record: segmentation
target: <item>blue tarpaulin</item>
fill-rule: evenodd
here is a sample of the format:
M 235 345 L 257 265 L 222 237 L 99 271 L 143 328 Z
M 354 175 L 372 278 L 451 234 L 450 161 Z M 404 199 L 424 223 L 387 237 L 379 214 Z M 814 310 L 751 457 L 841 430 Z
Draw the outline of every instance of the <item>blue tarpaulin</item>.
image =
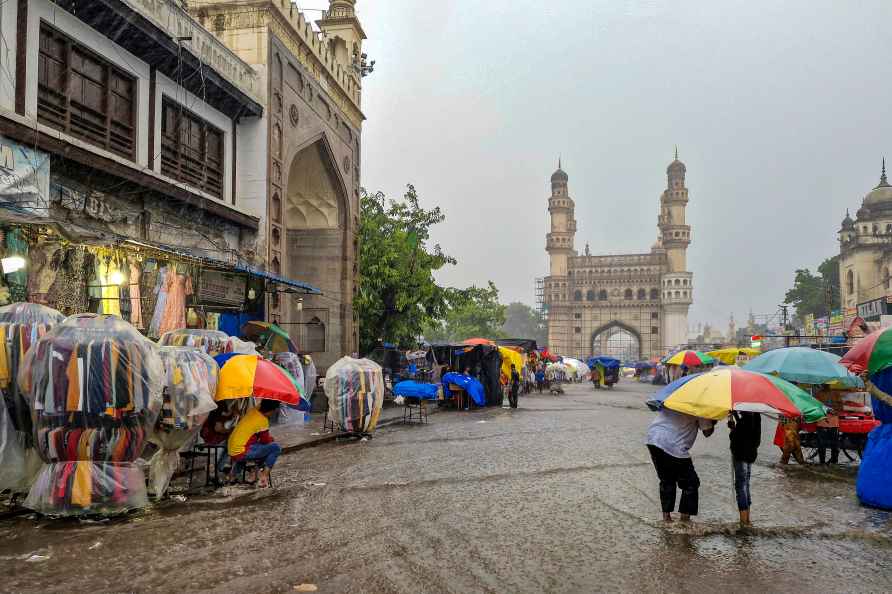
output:
M 600 356 L 598 357 L 593 357 L 588 359 L 587 363 L 590 368 L 592 368 L 596 365 L 599 365 L 607 369 L 616 368 L 620 367 L 620 361 L 610 357 Z
M 399 396 L 417 398 L 427 400 L 436 400 L 438 395 L 439 387 L 435 384 L 424 383 L 411 380 L 406 380 L 400 382 L 394 386 L 393 390 L 394 396 Z
M 859 499 L 862 503 L 869 506 L 883 509 L 892 510 L 892 425 L 889 421 L 892 416 L 892 407 L 874 397 L 872 403 L 876 418 L 883 420 L 884 424 L 876 428 L 869 433 L 867 443 L 861 459 L 856 485 L 856 492 Z
M 468 393 L 477 406 L 486 406 L 486 399 L 483 386 L 479 381 L 469 376 L 451 372 L 445 374 L 442 379 L 443 387 L 447 389 L 449 385 L 453 385 L 463 389 Z

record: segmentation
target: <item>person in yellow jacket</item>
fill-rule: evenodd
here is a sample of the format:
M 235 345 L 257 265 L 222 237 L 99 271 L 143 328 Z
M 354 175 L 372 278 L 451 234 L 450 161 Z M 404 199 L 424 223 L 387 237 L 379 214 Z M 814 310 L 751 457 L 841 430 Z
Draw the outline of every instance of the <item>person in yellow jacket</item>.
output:
M 269 432 L 269 418 L 278 410 L 280 403 L 272 400 L 261 400 L 259 407 L 250 410 L 245 416 L 241 418 L 229 437 L 227 445 L 228 453 L 235 463 L 233 467 L 233 473 L 236 477 L 242 470 L 247 460 L 257 461 L 260 468 L 258 479 L 258 487 L 268 487 L 270 472 L 281 453 L 281 446 L 275 442 Z

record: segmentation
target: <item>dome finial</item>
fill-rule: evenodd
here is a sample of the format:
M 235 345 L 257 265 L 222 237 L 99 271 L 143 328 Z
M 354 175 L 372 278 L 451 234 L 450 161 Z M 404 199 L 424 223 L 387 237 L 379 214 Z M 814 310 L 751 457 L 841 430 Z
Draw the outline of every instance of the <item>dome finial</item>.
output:
M 880 182 L 878 186 L 878 187 L 883 186 L 888 186 L 888 184 L 885 167 L 885 159 L 883 156 L 882 162 L 882 166 Z
M 677 143 L 675 146 L 675 157 L 674 155 L 675 160 L 678 160 L 678 152 Z
M 558 168 L 559 169 L 561 169 L 562 168 L 561 163 L 561 156 L 559 153 Z

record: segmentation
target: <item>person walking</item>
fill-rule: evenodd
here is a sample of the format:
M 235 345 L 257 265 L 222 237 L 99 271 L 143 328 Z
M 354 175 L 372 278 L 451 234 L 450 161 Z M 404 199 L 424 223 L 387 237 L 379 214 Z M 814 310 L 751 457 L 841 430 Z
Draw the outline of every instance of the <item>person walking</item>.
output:
M 750 484 L 751 468 L 757 457 L 761 436 L 761 414 L 752 412 L 741 412 L 733 411 L 728 421 L 728 426 L 730 430 L 730 446 L 732 454 L 733 466 L 734 484 L 740 519 L 740 526 L 745 527 L 750 526 L 750 511 L 751 503 Z
M 509 402 L 510 407 L 516 409 L 518 406 L 518 396 L 520 385 L 520 376 L 514 364 L 512 364 L 510 368 L 510 375 Z
M 688 415 L 663 408 L 658 413 L 648 429 L 646 443 L 659 479 L 659 491 L 664 521 L 671 522 L 676 500 L 676 489 L 681 489 L 681 497 L 678 509 L 681 521 L 685 522 L 698 513 L 698 491 L 700 483 L 689 452 L 700 431 L 708 438 L 714 431 L 715 421 Z
M 542 394 L 545 386 L 545 373 L 544 369 L 540 366 L 535 373 L 536 385 L 539 394 Z

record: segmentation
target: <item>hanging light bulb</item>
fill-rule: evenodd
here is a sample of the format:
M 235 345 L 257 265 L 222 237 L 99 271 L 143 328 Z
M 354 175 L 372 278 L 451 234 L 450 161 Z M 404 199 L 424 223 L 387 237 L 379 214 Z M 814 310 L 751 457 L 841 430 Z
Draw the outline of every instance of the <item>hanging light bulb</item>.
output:
M 118 270 L 116 270 L 109 275 L 109 283 L 113 285 L 121 285 L 125 282 L 125 278 L 123 274 Z
M 0 259 L 0 265 L 4 274 L 10 274 L 18 271 L 24 268 L 26 264 L 25 259 L 20 256 L 12 256 Z
M 248 291 L 248 299 L 252 301 L 256 298 L 256 292 L 254 288 L 250 288 Z

